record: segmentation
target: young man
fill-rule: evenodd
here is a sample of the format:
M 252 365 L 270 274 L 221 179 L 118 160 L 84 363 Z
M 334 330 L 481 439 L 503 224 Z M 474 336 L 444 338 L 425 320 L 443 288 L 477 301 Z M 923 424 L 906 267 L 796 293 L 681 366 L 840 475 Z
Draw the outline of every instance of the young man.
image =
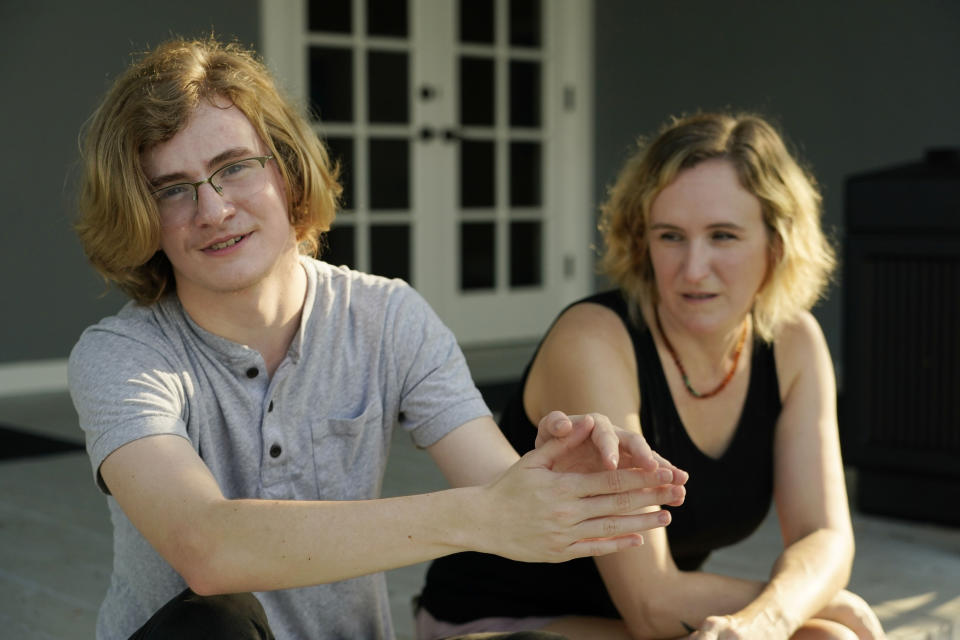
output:
M 383 571 L 462 550 L 484 551 L 524 561 L 555 561 L 614 552 L 641 543 L 639 532 L 667 524 L 667 513 L 648 508 L 682 499 L 685 475 L 654 455 L 639 436 L 620 431 L 602 416 L 547 415 L 539 426 L 543 446 L 520 459 L 500 433 L 471 381 L 455 339 L 418 295 L 406 284 L 339 268 L 309 258 L 333 218 L 340 189 L 323 148 L 307 123 L 277 91 L 268 73 L 249 51 L 208 40 L 166 42 L 127 70 L 108 93 L 86 131 L 78 234 L 93 265 L 134 299 L 117 314 L 86 330 L 70 356 L 70 384 L 98 485 L 108 497 L 114 528 L 114 571 L 98 622 L 98 638 L 175 637 L 375 638 L 393 636 Z M 400 426 L 428 451 L 455 489 L 422 495 L 378 500 L 392 429 Z M 635 468 L 615 471 L 621 449 Z M 592 473 L 559 473 L 569 467 L 597 469 Z

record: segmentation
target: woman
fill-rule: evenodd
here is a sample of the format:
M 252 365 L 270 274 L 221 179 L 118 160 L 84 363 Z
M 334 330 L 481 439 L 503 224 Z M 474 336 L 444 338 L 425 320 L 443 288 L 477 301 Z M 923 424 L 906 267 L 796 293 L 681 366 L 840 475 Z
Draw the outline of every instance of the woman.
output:
M 674 121 L 626 163 L 603 210 L 602 226 L 606 247 L 601 268 L 620 288 L 575 303 L 563 312 L 545 336 L 500 424 L 519 452 L 533 448 L 537 421 L 551 407 L 574 413 L 596 408 L 624 427 L 642 432 L 654 449 L 690 474 L 685 504 L 673 509 L 671 526 L 645 535 L 646 545 L 607 557 L 552 565 L 528 565 L 472 553 L 436 560 L 429 572 L 418 615 L 423 638 L 474 628 L 544 628 L 577 637 L 699 638 L 882 638 L 879 622 L 862 599 L 844 590 L 852 564 L 854 547 L 838 439 L 833 365 L 821 330 L 809 310 L 826 288 L 835 260 L 820 225 L 820 196 L 812 181 L 791 156 L 777 132 L 759 117 L 702 114 Z M 711 551 L 748 537 L 763 521 L 772 497 L 776 505 L 785 547 L 764 583 L 699 571 Z

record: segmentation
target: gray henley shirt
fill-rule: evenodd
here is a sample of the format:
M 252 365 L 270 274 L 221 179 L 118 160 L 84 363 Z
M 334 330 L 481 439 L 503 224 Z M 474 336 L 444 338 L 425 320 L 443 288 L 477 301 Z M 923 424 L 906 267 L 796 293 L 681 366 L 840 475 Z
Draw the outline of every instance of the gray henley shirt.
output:
M 327 500 L 373 499 L 379 496 L 394 426 L 407 430 L 418 447 L 428 447 L 461 424 L 490 413 L 473 384 L 456 340 L 418 293 L 400 280 L 389 280 L 302 257 L 309 282 L 300 326 L 284 360 L 271 379 L 259 352 L 204 331 L 185 312 L 175 295 L 147 307 L 129 303 L 118 313 L 85 330 L 70 356 L 68 380 L 98 487 L 107 494 L 98 467 L 111 452 L 136 439 L 155 434 L 176 434 L 190 440 L 228 498 Z M 329 584 L 254 594 L 261 600 L 277 638 L 393 638 L 385 576 L 380 573 Z M 132 526 L 113 498 L 107 497 L 114 530 L 114 562 L 110 585 L 98 617 L 97 637 L 103 640 L 126 638 L 187 584 Z

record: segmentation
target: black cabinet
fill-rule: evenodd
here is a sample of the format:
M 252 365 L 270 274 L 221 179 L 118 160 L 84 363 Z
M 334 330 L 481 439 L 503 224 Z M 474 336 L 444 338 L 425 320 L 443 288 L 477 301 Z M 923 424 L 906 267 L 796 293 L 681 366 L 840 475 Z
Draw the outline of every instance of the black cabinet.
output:
M 865 512 L 960 525 L 960 150 L 946 149 L 927 152 L 926 161 L 853 176 L 846 181 L 845 234 L 843 268 L 843 362 L 844 380 L 841 425 L 846 463 L 857 468 L 857 507 Z

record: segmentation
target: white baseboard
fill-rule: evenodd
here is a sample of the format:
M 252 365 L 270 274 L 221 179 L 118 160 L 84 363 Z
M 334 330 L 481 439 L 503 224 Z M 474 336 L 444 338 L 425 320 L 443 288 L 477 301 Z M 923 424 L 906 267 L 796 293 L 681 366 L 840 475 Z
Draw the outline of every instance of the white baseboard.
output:
M 8 396 L 25 395 L 33 393 L 67 391 L 67 358 L 57 359 L 0 363 L 0 396 Z

